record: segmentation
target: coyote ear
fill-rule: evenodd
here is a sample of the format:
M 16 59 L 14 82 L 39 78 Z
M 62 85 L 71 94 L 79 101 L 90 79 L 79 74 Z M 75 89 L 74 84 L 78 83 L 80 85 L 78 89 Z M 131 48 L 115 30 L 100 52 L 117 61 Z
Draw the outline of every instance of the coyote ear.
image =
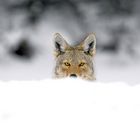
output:
M 63 53 L 64 53 L 66 46 L 68 45 L 64 38 L 58 33 L 57 32 L 54 36 L 54 37 L 55 51 L 57 56 Z
M 91 35 L 90 33 L 84 41 L 83 45 L 85 53 L 89 55 L 94 56 L 96 52 L 96 38 L 94 33 L 91 33 Z

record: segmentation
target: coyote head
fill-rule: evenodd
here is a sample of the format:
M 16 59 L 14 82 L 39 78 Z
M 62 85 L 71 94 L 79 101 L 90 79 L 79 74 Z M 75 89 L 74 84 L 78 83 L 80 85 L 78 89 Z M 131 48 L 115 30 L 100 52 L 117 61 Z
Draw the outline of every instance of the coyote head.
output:
M 83 41 L 79 44 L 75 46 L 70 46 L 65 40 L 59 33 L 56 33 L 54 37 L 55 49 L 56 58 L 55 75 L 57 78 L 68 77 L 79 77 L 83 79 L 91 80 L 95 80 L 93 62 L 93 58 L 96 52 L 96 41 L 95 34 L 93 33 L 89 34 L 85 39 L 84 41 Z

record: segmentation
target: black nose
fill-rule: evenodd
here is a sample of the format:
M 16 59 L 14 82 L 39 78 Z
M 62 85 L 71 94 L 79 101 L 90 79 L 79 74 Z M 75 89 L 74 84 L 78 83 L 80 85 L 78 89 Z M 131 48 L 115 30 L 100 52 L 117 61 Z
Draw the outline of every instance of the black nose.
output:
M 72 77 L 76 78 L 78 76 L 75 74 L 71 74 L 70 77 Z

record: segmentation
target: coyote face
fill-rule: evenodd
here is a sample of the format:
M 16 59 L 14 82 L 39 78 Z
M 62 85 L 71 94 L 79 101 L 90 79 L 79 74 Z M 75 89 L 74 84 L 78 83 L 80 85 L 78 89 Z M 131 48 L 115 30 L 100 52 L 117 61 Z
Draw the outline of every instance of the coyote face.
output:
M 56 62 L 55 71 L 55 75 L 57 78 L 68 77 L 79 77 L 83 79 L 91 80 L 95 80 L 94 70 L 93 63 L 93 56 L 95 55 L 96 51 L 96 39 L 94 34 L 93 33 L 88 36 L 83 42 L 78 45 L 74 46 L 73 47 L 69 45 L 59 33 L 56 33 L 54 38 L 55 46 Z

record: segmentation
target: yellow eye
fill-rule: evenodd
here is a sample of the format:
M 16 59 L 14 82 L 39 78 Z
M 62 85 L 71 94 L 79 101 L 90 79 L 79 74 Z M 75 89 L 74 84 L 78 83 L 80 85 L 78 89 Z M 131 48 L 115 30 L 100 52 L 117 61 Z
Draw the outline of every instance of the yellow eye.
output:
M 70 66 L 70 63 L 66 62 L 65 63 L 64 62 L 65 66 Z
M 84 66 L 86 64 L 83 62 L 82 61 L 79 65 L 79 67 Z

